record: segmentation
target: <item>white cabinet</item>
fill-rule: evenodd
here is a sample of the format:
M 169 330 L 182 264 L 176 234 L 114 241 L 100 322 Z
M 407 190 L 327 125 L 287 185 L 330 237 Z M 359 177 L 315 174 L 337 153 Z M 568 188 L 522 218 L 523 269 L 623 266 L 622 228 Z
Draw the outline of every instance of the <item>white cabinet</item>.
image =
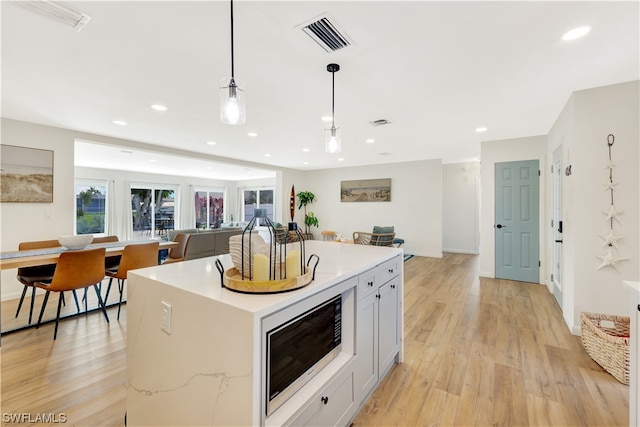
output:
M 346 425 L 352 416 L 355 415 L 356 405 L 353 384 L 353 372 L 350 370 L 346 370 L 310 401 L 307 407 L 288 424 L 291 426 L 337 426 Z
M 631 304 L 630 311 L 630 352 L 629 395 L 629 426 L 640 426 L 640 345 L 639 341 L 640 337 L 640 282 L 624 281 L 625 285 L 630 289 L 630 300 Z
M 356 327 L 356 340 L 355 387 L 358 401 L 363 401 L 375 387 L 391 366 L 399 352 L 400 335 L 402 316 L 399 316 L 400 308 L 400 296 L 402 279 L 400 275 L 400 259 L 397 257 L 377 267 L 373 273 L 369 272 L 359 276 Z

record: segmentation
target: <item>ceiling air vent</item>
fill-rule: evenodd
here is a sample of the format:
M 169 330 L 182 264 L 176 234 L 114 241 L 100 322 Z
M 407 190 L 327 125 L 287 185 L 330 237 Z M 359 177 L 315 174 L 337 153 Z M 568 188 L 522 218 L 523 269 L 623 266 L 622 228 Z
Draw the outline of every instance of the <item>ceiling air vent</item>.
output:
M 380 119 L 369 122 L 374 126 L 380 126 L 390 124 L 391 122 L 385 119 Z
M 347 35 L 342 31 L 331 17 L 327 13 L 320 16 L 297 27 L 302 29 L 302 31 L 310 37 L 326 51 L 331 52 L 336 51 L 349 46 L 352 44 Z

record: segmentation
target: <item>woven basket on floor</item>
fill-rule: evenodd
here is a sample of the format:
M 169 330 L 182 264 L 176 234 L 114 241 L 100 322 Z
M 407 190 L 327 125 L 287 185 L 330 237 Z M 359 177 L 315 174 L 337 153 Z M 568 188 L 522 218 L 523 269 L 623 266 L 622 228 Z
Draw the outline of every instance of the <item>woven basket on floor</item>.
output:
M 629 385 L 629 348 L 630 318 L 626 316 L 618 316 L 583 312 L 581 315 L 581 337 L 583 346 L 591 358 L 623 384 Z

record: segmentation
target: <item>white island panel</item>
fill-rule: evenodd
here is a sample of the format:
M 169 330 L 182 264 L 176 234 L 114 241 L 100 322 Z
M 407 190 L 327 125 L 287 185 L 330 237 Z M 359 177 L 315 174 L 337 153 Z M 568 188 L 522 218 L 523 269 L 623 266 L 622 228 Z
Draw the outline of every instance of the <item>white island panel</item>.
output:
M 127 402 L 128 410 L 128 425 L 170 426 L 221 425 L 256 425 L 251 410 L 254 403 L 254 345 L 251 335 L 254 324 L 252 314 L 225 305 L 215 300 L 203 298 L 195 294 L 182 291 L 147 278 L 135 278 L 135 285 L 128 288 L 128 332 L 127 336 L 128 382 Z M 163 321 L 163 301 L 171 306 L 171 333 L 167 334 L 161 328 Z M 163 408 L 181 408 L 167 411 Z

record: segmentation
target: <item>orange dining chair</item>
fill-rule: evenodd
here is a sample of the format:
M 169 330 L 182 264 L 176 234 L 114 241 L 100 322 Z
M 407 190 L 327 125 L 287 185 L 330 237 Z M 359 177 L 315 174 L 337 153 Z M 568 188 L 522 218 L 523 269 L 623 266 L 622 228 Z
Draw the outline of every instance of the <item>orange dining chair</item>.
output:
M 105 259 L 105 269 L 112 269 L 116 268 L 119 264 L 121 256 L 107 256 Z M 108 236 L 94 237 L 92 243 L 92 244 L 101 243 L 108 243 L 119 242 L 118 236 L 112 235 Z
M 104 263 L 106 250 L 102 248 L 91 249 L 65 252 L 61 253 L 53 276 L 51 281 L 34 282 L 34 286 L 42 289 L 46 291 L 36 328 L 40 326 L 49 296 L 50 292 L 59 292 L 59 296 L 54 334 L 54 341 L 57 337 L 57 333 L 61 307 L 63 300 L 64 291 L 73 291 L 93 286 L 98 298 L 99 307 L 101 308 L 107 322 L 109 321 L 105 306 L 99 292 L 98 285 L 104 278 L 105 274 Z
M 324 230 L 326 231 L 322 231 L 323 240 L 326 241 L 331 241 L 335 240 L 337 236 L 335 231 L 329 230 Z
M 24 285 L 20 300 L 16 312 L 15 317 L 17 318 L 20 312 L 28 288 L 32 289 L 28 324 L 31 324 L 36 292 L 35 282 L 43 282 L 50 281 L 53 277 L 56 266 L 55 264 L 27 267 L 22 267 L 17 269 L 17 280 Z M 18 250 L 23 250 L 44 249 L 56 247 L 60 247 L 58 240 L 45 240 L 41 241 L 21 242 L 18 247 Z M 79 311 L 79 305 L 77 305 Z
M 118 306 L 118 319 L 119 321 L 124 288 L 124 281 L 127 277 L 128 271 L 158 265 L 158 259 L 159 241 L 147 243 L 131 244 L 125 246 L 119 265 L 116 269 L 108 269 L 105 274 L 110 278 L 105 298 L 107 302 L 113 279 L 117 278 L 120 296 Z

